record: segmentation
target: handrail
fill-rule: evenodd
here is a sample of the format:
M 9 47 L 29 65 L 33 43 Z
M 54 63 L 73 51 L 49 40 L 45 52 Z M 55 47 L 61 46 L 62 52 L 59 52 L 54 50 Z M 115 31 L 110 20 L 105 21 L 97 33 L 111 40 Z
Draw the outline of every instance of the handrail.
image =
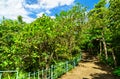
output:
M 18 71 L 16 70 L 8 70 L 6 71 L 0 71 L 0 79 L 2 78 L 2 73 L 7 73 L 5 72 L 10 73 L 16 73 L 16 79 L 18 79 Z
M 1 79 L 2 75 L 2 73 L 13 73 L 11 72 L 16 73 L 16 79 L 56 79 L 64 74 L 75 67 L 75 65 L 76 67 L 81 59 L 81 55 L 80 55 L 76 57 L 72 60 L 60 63 L 55 65 L 51 65 L 50 68 L 46 69 L 39 70 L 32 73 L 30 72 L 26 74 L 22 74 L 24 75 L 18 77 L 18 75 L 19 75 L 17 70 L 12 70 L 4 71 L 0 71 L 1 75 L 0 73 L 0 79 Z

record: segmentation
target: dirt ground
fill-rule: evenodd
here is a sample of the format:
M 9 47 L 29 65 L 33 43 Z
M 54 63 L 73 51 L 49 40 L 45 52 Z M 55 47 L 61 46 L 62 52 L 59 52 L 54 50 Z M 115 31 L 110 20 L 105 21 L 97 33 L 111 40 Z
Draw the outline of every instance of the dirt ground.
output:
M 86 53 L 83 53 L 82 60 L 83 61 L 80 61 L 79 65 L 73 69 L 62 76 L 60 76 L 62 77 L 58 79 L 120 79 L 120 77 L 115 76 L 111 74 L 112 68 L 109 67 L 100 63 L 97 59 L 97 58 L 91 55 L 91 56 Z

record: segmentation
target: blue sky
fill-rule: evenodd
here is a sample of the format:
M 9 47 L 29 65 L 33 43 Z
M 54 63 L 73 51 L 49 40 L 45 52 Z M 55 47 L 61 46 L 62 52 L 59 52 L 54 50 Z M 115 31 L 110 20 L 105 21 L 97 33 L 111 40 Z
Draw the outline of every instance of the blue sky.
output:
M 100 0 L 0 0 L 0 18 L 1 20 L 3 16 L 6 18 L 12 19 L 16 19 L 18 15 L 19 15 L 23 16 L 23 20 L 27 22 L 30 22 L 34 20 L 35 18 L 40 17 L 43 15 L 41 14 L 45 14 L 52 17 L 53 18 L 55 18 L 55 14 L 59 14 L 61 10 L 67 10 L 71 8 L 74 4 L 78 2 L 82 4 L 83 5 L 88 7 L 88 10 L 92 9 L 94 7 L 94 3 L 95 4 Z

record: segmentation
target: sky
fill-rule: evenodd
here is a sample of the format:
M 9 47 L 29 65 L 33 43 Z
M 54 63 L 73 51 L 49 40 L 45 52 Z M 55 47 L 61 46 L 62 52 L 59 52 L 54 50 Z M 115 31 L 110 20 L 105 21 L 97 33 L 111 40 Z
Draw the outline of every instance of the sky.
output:
M 65 11 L 70 9 L 74 4 L 79 2 L 80 3 L 84 6 L 88 7 L 88 10 L 92 9 L 94 7 L 94 3 L 95 4 L 100 0 L 0 0 L 0 20 L 2 20 L 3 16 L 8 19 L 17 19 L 17 16 L 21 15 L 23 17 L 23 21 L 28 22 L 28 23 L 34 21 L 36 17 L 37 18 L 42 16 L 42 14 L 45 14 L 53 18 L 55 18 L 55 15 L 60 13 L 60 11 L 65 10 Z

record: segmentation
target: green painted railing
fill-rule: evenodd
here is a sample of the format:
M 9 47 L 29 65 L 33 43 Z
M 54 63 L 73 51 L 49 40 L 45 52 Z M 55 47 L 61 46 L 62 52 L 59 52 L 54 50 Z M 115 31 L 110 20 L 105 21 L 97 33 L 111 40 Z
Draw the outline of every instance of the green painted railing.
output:
M 71 61 L 67 61 L 56 65 L 51 65 L 50 68 L 46 69 L 39 70 L 35 72 L 31 73 L 30 71 L 28 74 L 29 75 L 25 75 L 19 79 L 56 79 L 60 77 L 67 72 L 72 69 L 76 66 L 77 66 L 80 60 L 81 60 L 81 56 L 82 55 L 78 56 L 72 60 Z
M 60 77 L 67 72 L 72 69 L 76 66 L 77 66 L 79 62 L 81 59 L 81 55 L 80 55 L 76 57 L 72 60 L 60 63 L 56 65 L 51 65 L 50 68 L 39 70 L 34 72 L 30 72 L 26 74 L 23 73 L 22 75 L 18 74 L 18 71 L 0 71 L 0 79 L 5 79 L 7 78 L 2 78 L 2 73 L 17 73 L 15 75 L 17 76 L 13 78 L 16 79 L 56 79 Z M 11 77 L 10 79 L 12 79 Z
M 6 73 L 9 75 L 12 73 L 14 73 L 15 77 L 14 75 L 14 79 L 18 79 L 18 71 L 13 71 L 9 70 L 11 71 L 0 71 L 0 79 L 5 79 L 1 77 L 3 76 L 2 75 Z

